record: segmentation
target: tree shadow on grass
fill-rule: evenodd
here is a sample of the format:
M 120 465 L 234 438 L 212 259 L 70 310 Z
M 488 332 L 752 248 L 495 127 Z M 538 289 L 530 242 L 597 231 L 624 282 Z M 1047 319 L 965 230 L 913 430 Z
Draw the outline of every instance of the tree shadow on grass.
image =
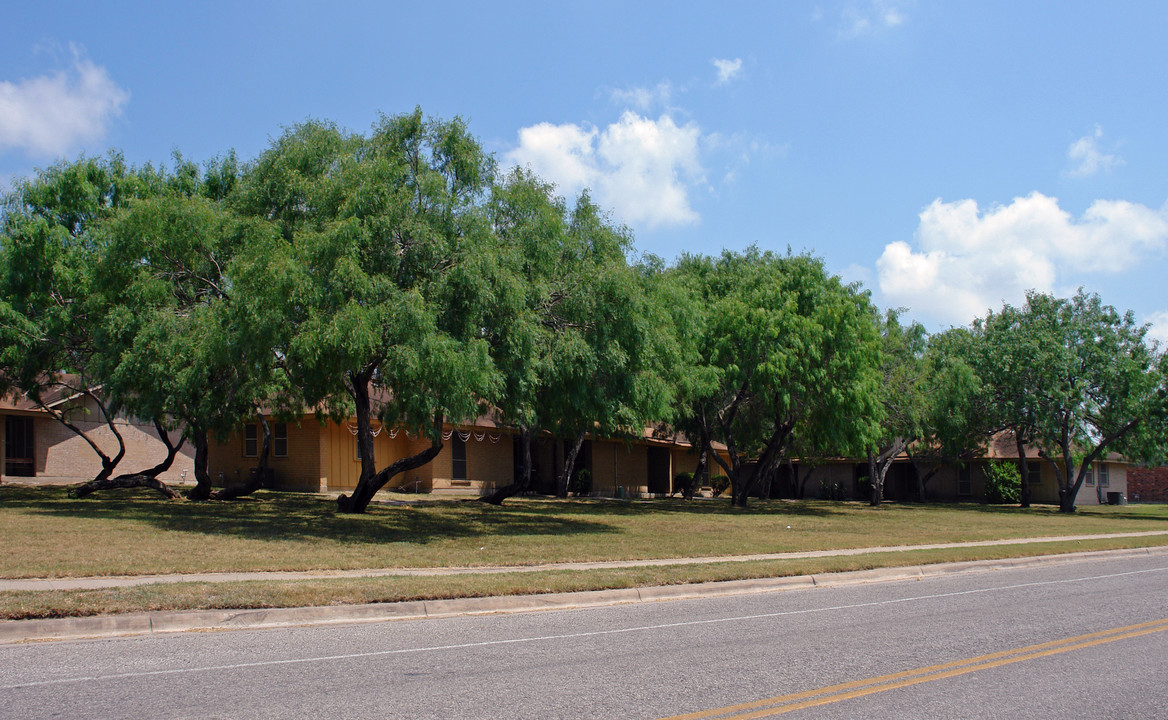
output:
M 956 503 L 919 504 L 903 504 L 923 511 L 934 510 L 945 511 L 962 510 L 986 515 L 1009 516 L 1033 516 L 1055 518 L 1077 519 L 1087 518 L 1103 520 L 1120 520 L 1162 522 L 1168 522 L 1168 512 L 1164 508 L 1140 510 L 1130 505 L 1122 506 L 1079 506 L 1076 512 L 1071 514 L 1060 513 L 1056 504 L 1034 504 L 1029 508 L 1022 508 L 1015 504 Z
M 64 488 L 7 486 L 0 486 L 0 506 L 43 515 L 144 523 L 160 530 L 271 541 L 318 539 L 361 545 L 377 545 L 400 542 L 416 544 L 470 537 L 505 541 L 508 537 L 613 535 L 624 531 L 615 518 L 646 517 L 650 515 L 707 519 L 712 517 L 775 516 L 827 517 L 847 512 L 822 501 L 757 501 L 745 510 L 732 507 L 728 499 L 687 500 L 668 498 L 645 500 L 522 498 L 499 506 L 455 500 L 401 501 L 382 494 L 363 515 L 338 515 L 334 498 L 316 495 L 264 491 L 232 501 L 193 502 L 166 500 L 149 491 L 134 489 L 107 492 L 84 499 L 68 498 Z
M 70 499 L 64 493 L 37 489 L 27 492 L 20 488 L 5 488 L 0 493 L 0 503 L 5 507 L 43 515 L 145 523 L 160 530 L 273 541 L 318 539 L 357 544 L 381 544 L 397 542 L 420 544 L 463 537 L 490 537 L 504 539 L 509 536 L 576 535 L 619 533 L 620 528 L 596 519 L 565 517 L 561 513 L 533 512 L 528 507 L 516 507 L 504 512 L 480 505 L 441 501 L 415 506 L 373 504 L 364 515 L 339 515 L 333 498 L 283 493 L 260 492 L 253 496 L 229 502 L 191 502 L 166 500 L 134 490 L 109 492 L 97 498 Z
M 638 500 L 628 500 L 605 498 L 581 498 L 561 499 L 549 498 L 526 499 L 527 510 L 546 505 L 548 512 L 563 515 L 598 516 L 642 516 L 668 514 L 699 517 L 721 516 L 736 517 L 755 515 L 789 515 L 829 517 L 848 513 L 843 507 L 820 501 L 769 500 L 753 501 L 746 509 L 733 507 L 728 498 L 707 498 L 688 500 L 677 498 L 658 498 Z

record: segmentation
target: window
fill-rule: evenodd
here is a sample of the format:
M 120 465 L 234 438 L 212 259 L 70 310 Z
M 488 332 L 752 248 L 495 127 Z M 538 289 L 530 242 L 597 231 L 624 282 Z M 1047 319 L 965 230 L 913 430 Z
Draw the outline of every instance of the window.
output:
M 972 495 L 971 469 L 969 465 L 963 465 L 959 471 L 958 486 L 958 492 L 959 496 L 968 496 Z
M 1099 464 L 1097 469 L 1098 481 L 1100 487 L 1109 487 L 1109 467 L 1105 464 Z
M 1094 466 L 1087 466 L 1085 469 L 1085 479 L 1084 484 L 1087 486 L 1094 486 Z
M 1041 484 L 1041 470 L 1042 466 L 1040 462 L 1027 462 L 1026 465 L 1028 473 L 1028 483 L 1032 486 Z
M 244 425 L 243 456 L 247 458 L 258 458 L 260 442 L 260 426 L 257 422 Z M 286 423 L 274 423 L 272 433 L 272 454 L 276 457 L 284 458 L 288 456 L 288 439 Z
M 283 458 L 288 456 L 288 444 L 287 423 L 275 423 L 273 433 L 273 452 L 274 456 Z
M 468 479 L 467 470 L 466 442 L 459 437 L 456 430 L 452 438 L 452 480 L 460 480 L 464 481 Z
M 258 456 L 258 425 L 250 423 L 244 425 L 243 446 L 243 456 L 249 458 L 253 458 Z

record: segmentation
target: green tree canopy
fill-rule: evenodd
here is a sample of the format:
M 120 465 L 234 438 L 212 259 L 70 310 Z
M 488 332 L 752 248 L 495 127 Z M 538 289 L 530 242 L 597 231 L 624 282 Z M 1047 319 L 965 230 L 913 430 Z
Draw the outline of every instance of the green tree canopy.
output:
M 276 350 L 304 406 L 322 408 L 334 416 L 355 415 L 363 470 L 353 495 L 338 498 L 341 512 L 362 512 L 375 493 L 397 474 L 430 461 L 442 447 L 442 423 L 476 417 L 499 384 L 482 322 L 495 297 L 497 255 L 481 206 L 493 174 L 493 164 L 461 122 L 427 119 L 419 112 L 381 119 L 367 136 L 354 135 L 327 123 L 309 122 L 288 130 L 251 167 L 240 184 L 239 207 L 243 213 L 274 222 L 284 242 L 268 256 L 269 274 L 255 273 L 245 290 L 284 312 L 285 332 Z M 374 419 L 418 428 L 432 440 L 429 449 L 377 469 L 371 423 Z
M 1081 291 L 1068 300 L 1037 292 L 1028 292 L 1026 304 L 1018 309 L 1008 305 L 975 324 L 974 330 L 981 341 L 986 377 L 1012 428 L 1031 439 L 1055 468 L 1058 479 L 1061 511 L 1072 512 L 1090 465 L 1110 452 L 1119 452 L 1134 460 L 1162 455 L 1168 411 L 1164 356 L 1146 340 L 1147 327 L 1136 324 L 1131 313 L 1120 314 L 1114 307 L 1103 304 L 1099 296 Z
M 136 169 L 128 166 L 120 155 L 113 153 L 104 158 L 89 158 L 58 164 L 19 184 L 5 199 L 0 244 L 0 393 L 20 392 L 85 440 L 101 460 L 102 468 L 96 480 L 108 479 L 125 455 L 125 443 L 113 421 L 123 399 L 103 388 L 106 379 L 100 360 L 107 347 L 103 332 L 110 309 L 96 287 L 100 278 L 97 269 L 103 248 L 94 229 L 136 199 L 156 196 L 165 191 L 164 175 L 148 166 Z M 111 457 L 74 423 L 75 414 L 50 405 L 49 400 L 75 396 L 93 405 L 119 445 Z
M 806 255 L 777 255 L 752 248 L 743 254 L 725 252 L 718 258 L 684 256 L 676 270 L 706 309 L 700 343 L 706 372 L 695 373 L 711 379 L 704 394 L 691 394 L 687 415 L 705 437 L 726 444 L 729 462 L 714 454 L 733 484 L 733 504 L 743 507 L 761 478 L 778 469 L 794 435 L 815 437 L 838 448 L 866 447 L 875 439 L 883 413 L 879 401 L 879 339 L 867 295 L 827 274 L 821 261 Z

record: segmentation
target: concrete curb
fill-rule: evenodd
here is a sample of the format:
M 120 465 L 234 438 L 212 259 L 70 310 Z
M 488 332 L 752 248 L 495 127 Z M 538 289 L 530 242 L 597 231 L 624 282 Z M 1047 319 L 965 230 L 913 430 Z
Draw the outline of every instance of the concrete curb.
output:
M 66 640 L 207 630 L 255 629 L 336 624 L 350 624 L 471 615 L 527 612 L 570 609 L 843 586 L 865 583 L 884 582 L 1084 561 L 1099 561 L 1132 557 L 1168 555 L 1168 546 L 1102 551 L 1090 551 L 1058 555 L 885 568 L 814 575 L 552 594 L 467 598 L 356 605 L 244 610 L 217 610 L 139 613 L 109 616 L 0 622 L 0 644 L 35 641 Z

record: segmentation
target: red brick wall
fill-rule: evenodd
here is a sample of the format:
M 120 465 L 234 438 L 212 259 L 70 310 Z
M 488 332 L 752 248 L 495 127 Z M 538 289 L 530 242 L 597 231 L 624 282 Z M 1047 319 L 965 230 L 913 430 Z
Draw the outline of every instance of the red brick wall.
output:
M 1135 467 L 1128 467 L 1127 472 L 1128 501 L 1154 502 L 1168 502 L 1168 467 L 1155 467 L 1151 468 Z

